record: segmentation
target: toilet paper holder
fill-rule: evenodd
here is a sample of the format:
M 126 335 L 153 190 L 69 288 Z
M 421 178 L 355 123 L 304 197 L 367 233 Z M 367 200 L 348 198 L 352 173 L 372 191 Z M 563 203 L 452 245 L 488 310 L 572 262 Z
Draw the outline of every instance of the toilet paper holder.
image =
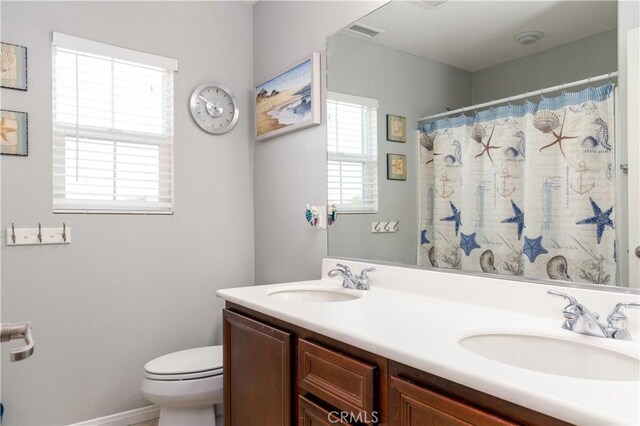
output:
M 0 342 L 4 342 L 19 339 L 24 339 L 25 343 L 25 346 L 10 350 L 10 356 L 11 362 L 21 361 L 31 356 L 34 351 L 34 342 L 32 336 L 31 322 L 24 322 L 20 323 L 0 323 Z

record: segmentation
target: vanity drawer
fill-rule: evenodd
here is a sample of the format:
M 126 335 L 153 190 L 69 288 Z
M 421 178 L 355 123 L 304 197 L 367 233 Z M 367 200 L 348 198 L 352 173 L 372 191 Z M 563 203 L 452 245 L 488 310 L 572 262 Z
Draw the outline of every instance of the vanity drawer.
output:
M 300 395 L 299 400 L 299 417 L 298 426 L 330 426 L 334 425 L 345 426 L 349 426 L 350 424 L 340 419 L 338 414 L 337 416 L 335 411 L 330 411 Z
M 300 338 L 298 342 L 298 384 L 300 388 L 314 395 L 340 410 L 346 411 L 355 415 L 360 413 L 368 419 L 374 410 L 375 380 L 377 373 L 376 367 Z
M 390 399 L 391 423 L 395 426 L 413 426 L 436 425 L 459 426 L 515 426 L 516 424 L 474 407 L 448 397 L 395 376 L 390 376 L 391 392 Z

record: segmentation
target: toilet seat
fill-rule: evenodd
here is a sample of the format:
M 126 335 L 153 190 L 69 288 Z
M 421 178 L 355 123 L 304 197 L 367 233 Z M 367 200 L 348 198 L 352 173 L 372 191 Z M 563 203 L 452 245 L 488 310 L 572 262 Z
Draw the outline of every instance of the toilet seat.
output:
M 154 359 L 145 364 L 144 369 L 145 377 L 151 380 L 173 381 L 180 380 L 191 380 L 217 376 L 223 374 L 222 350 L 222 346 L 210 346 L 190 349 L 172 353 Z

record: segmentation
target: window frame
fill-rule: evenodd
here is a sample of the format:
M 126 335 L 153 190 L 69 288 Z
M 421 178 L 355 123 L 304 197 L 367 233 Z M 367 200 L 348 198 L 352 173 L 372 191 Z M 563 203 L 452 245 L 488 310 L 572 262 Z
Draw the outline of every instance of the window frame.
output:
M 54 32 L 52 42 L 52 199 L 53 213 L 101 214 L 121 214 L 170 215 L 174 213 L 175 194 L 174 189 L 174 155 L 175 97 L 173 73 L 179 69 L 177 60 Z M 111 126 L 80 125 L 77 118 L 75 124 L 58 120 L 57 109 L 60 105 L 56 92 L 57 56 L 59 52 L 97 58 L 112 63 L 110 91 L 115 88 L 114 64 L 121 64 L 150 69 L 162 76 L 160 102 L 162 133 L 157 133 L 115 128 L 116 104 L 115 97 L 111 95 Z M 112 199 L 69 198 L 68 167 L 69 158 L 68 149 L 69 139 L 74 143 L 104 145 L 107 155 L 111 146 L 113 161 L 109 163 L 114 174 L 113 182 L 114 190 L 110 193 L 98 194 Z M 157 176 L 157 200 L 148 200 L 154 197 L 146 194 L 140 196 L 141 200 L 135 200 L 135 195 L 120 192 L 120 197 L 131 197 L 130 201 L 118 199 L 118 182 L 136 181 L 136 177 L 120 178 L 115 177 L 116 172 Z M 133 150 L 157 146 L 157 166 L 153 163 L 151 167 L 157 167 L 157 173 L 143 170 L 119 170 L 118 165 L 149 167 L 142 164 L 124 162 L 116 158 L 118 147 Z M 125 187 L 134 190 L 145 190 L 144 185 Z M 93 163 L 104 161 L 100 159 L 89 159 Z M 87 152 L 85 148 L 76 153 Z M 122 154 L 131 157 L 137 154 Z M 111 168 L 106 164 L 105 172 Z M 75 156 L 72 161 L 77 162 Z
M 329 173 L 328 167 L 331 162 L 343 163 L 359 163 L 363 164 L 362 180 L 363 200 L 371 200 L 370 204 L 363 202 L 356 205 L 335 203 L 328 197 L 329 204 L 335 204 L 337 212 L 341 214 L 378 214 L 379 203 L 378 178 L 378 115 L 379 111 L 378 100 L 376 99 L 330 91 L 327 91 L 327 111 L 331 102 L 356 105 L 362 108 L 373 110 L 368 112 L 369 120 L 375 117 L 375 125 L 369 121 L 364 120 L 362 134 L 372 131 L 376 133 L 370 136 L 368 141 L 363 141 L 363 154 L 358 154 L 335 152 L 330 151 L 327 145 L 327 173 Z M 327 132 L 329 132 L 329 123 L 327 123 Z M 373 183 L 366 184 L 367 180 Z

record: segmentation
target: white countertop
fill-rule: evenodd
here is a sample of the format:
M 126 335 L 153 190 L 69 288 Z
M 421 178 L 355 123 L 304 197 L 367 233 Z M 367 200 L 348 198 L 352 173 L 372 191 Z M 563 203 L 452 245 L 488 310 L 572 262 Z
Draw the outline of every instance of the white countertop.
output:
M 478 355 L 460 346 L 457 342 L 466 335 L 491 331 L 521 332 L 591 343 L 596 339 L 599 346 L 639 358 L 640 342 L 595 338 L 560 329 L 562 303 L 546 296 L 547 286 L 498 280 L 495 288 L 484 288 L 477 300 L 470 304 L 469 294 L 478 291 L 467 291 L 462 303 L 452 296 L 448 298 L 438 291 L 430 291 L 436 284 L 425 284 L 425 272 L 432 278 L 447 276 L 433 271 L 397 271 L 402 268 L 378 266 L 378 275 L 385 278 L 371 282 L 371 289 L 355 300 L 338 302 L 295 302 L 268 296 L 276 289 L 311 287 L 340 289 L 341 278 L 220 290 L 216 293 L 221 298 L 396 361 L 562 420 L 581 425 L 608 425 L 617 424 L 640 425 L 640 381 L 613 381 L 581 379 L 538 372 L 508 365 Z M 486 292 L 497 291 L 506 284 L 512 287 L 523 285 L 523 299 L 505 301 L 503 296 L 492 298 L 503 300 L 504 308 L 499 303 L 481 304 Z M 537 293 L 551 308 L 552 315 L 534 313 Z M 634 295 L 605 294 L 597 299 L 635 300 Z M 588 290 L 559 288 L 588 299 Z M 459 284 L 441 283 L 456 293 L 469 283 Z M 329 265 L 336 263 L 326 258 L 323 269 L 323 277 Z M 518 302 L 531 308 L 518 310 Z M 422 287 L 415 287 L 415 280 L 422 280 Z M 390 277 L 396 277 L 396 283 L 388 283 Z M 352 262 L 355 270 L 361 264 Z M 398 279 L 407 285 L 401 286 Z

